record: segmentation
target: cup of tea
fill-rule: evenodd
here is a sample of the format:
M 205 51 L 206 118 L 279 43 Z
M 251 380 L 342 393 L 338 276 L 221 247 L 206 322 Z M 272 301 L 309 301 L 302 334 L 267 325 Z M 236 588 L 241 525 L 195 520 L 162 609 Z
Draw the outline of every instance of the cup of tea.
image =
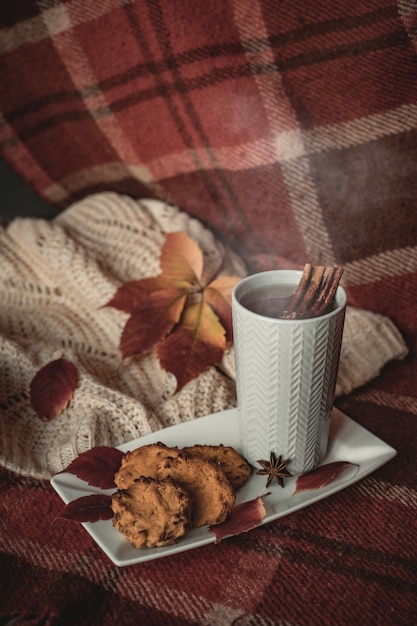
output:
M 251 275 L 239 282 L 232 292 L 232 305 L 236 371 L 237 400 L 242 454 L 254 465 L 260 460 L 269 459 L 271 453 L 289 460 L 287 468 L 294 475 L 309 471 L 322 462 L 327 450 L 330 420 L 334 399 L 347 299 L 345 290 L 339 285 L 327 313 L 311 317 L 292 318 L 285 314 L 302 277 L 302 272 L 297 270 L 272 270 Z

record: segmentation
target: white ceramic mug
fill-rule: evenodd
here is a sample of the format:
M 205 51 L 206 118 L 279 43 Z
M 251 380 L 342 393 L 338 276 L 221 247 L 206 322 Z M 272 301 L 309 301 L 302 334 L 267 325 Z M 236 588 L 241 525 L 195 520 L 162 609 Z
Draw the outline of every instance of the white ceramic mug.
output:
M 333 406 L 347 299 L 344 289 L 338 285 L 333 310 L 319 317 L 291 320 L 271 317 L 271 311 L 261 314 L 250 309 L 253 296 L 260 290 L 266 293 L 281 289 L 282 305 L 285 309 L 285 293 L 294 292 L 303 272 L 295 270 L 272 270 L 248 276 L 236 285 L 232 294 L 233 325 L 236 367 L 237 398 L 241 439 L 241 450 L 250 463 L 256 466 L 258 460 L 268 460 L 271 453 L 289 460 L 288 469 L 294 475 L 308 471 L 320 463 L 326 455 L 331 412 Z

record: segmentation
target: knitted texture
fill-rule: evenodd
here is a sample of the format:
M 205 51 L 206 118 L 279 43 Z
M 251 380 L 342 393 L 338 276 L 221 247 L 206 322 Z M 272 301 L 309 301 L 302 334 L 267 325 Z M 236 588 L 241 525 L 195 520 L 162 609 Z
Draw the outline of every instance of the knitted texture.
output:
M 211 367 L 176 393 L 174 376 L 163 370 L 152 351 L 140 357 L 122 359 L 119 347 L 120 337 L 127 315 L 106 305 L 122 282 L 158 275 L 160 254 L 167 232 L 184 231 L 198 242 L 204 253 L 205 272 L 244 276 L 244 264 L 236 255 L 226 250 L 202 224 L 177 208 L 158 200 L 136 200 L 110 192 L 90 196 L 70 207 L 51 222 L 33 219 L 17 219 L 0 232 L 0 411 L 0 463 L 15 472 L 39 478 L 47 478 L 63 469 L 79 454 L 96 445 L 117 445 L 165 427 L 200 416 L 235 406 L 234 362 L 233 349 L 229 349 L 220 368 Z M 395 326 L 385 317 L 364 311 L 348 308 L 337 392 L 345 393 L 375 377 L 390 359 L 404 357 L 407 349 Z M 30 402 L 30 382 L 42 366 L 62 356 L 74 363 L 79 371 L 79 384 L 67 409 L 58 417 L 48 422 L 40 421 Z

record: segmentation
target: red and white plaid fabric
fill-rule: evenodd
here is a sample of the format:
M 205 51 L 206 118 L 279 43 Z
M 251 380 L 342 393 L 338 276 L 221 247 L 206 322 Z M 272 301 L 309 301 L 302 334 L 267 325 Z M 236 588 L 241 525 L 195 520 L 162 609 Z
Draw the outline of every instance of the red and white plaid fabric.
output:
M 94 191 L 111 189 L 138 197 L 162 197 L 201 219 L 245 258 L 251 270 L 311 262 L 343 263 L 351 302 L 389 315 L 406 330 L 415 325 L 408 311 L 417 307 L 415 284 L 417 265 L 416 241 L 417 225 L 417 79 L 416 1 L 373 0 L 301 1 L 251 0 L 194 2 L 190 0 L 64 1 L 4 0 L 0 9 L 0 114 L 0 152 L 44 198 L 61 208 Z M 387 282 L 393 297 L 385 297 Z
M 21 615 L 21 623 L 70 625 L 213 624 L 309 626 L 342 624 L 405 625 L 417 623 L 417 526 L 416 522 L 417 360 L 417 6 L 415 0 L 298 0 L 101 0 L 2 0 L 0 7 L 0 154 L 45 198 L 59 210 L 95 191 L 112 190 L 134 196 L 166 198 L 202 221 L 245 259 L 250 270 L 300 265 L 306 261 L 343 264 L 350 303 L 388 315 L 404 333 L 412 353 L 404 363 L 391 363 L 378 380 L 339 402 L 339 407 L 399 450 L 397 458 L 358 485 L 300 513 L 241 536 L 179 556 L 121 570 L 115 569 L 80 527 L 53 521 L 62 505 L 47 485 L 1 473 L 0 524 L 0 616 Z

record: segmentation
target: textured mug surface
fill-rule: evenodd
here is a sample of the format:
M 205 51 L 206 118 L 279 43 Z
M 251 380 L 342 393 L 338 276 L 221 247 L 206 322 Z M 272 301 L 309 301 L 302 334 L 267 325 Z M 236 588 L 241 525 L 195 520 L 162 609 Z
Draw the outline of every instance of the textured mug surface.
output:
M 235 286 L 232 296 L 233 321 L 236 369 L 237 398 L 242 451 L 249 462 L 255 465 L 259 459 L 269 459 L 271 452 L 291 460 L 287 467 L 294 475 L 308 471 L 320 463 L 326 454 L 331 412 L 334 399 L 346 307 L 346 292 L 339 286 L 336 293 L 334 310 L 320 317 L 297 320 L 278 319 L 253 312 L 241 303 L 255 288 L 282 285 L 297 285 L 302 274 L 299 270 L 273 270 L 252 275 L 244 279 Z

